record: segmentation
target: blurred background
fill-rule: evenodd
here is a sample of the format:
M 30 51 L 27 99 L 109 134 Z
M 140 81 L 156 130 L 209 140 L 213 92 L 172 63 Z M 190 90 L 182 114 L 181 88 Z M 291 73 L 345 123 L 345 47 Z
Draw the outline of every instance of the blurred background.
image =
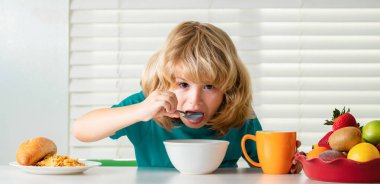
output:
M 126 138 L 115 141 L 107 139 L 92 143 L 83 143 L 76 140 L 71 133 L 72 124 L 76 118 L 93 109 L 110 106 L 117 103 L 129 95 L 140 90 L 139 82 L 141 73 L 148 59 L 164 42 L 169 32 L 174 26 L 183 21 L 192 20 L 211 23 L 225 30 L 232 38 L 242 59 L 250 72 L 253 81 L 254 101 L 254 109 L 264 129 L 275 130 L 297 131 L 297 136 L 302 142 L 301 150 L 308 151 L 331 127 L 323 124 L 326 119 L 330 119 L 334 108 L 341 109 L 345 106 L 350 108 L 351 112 L 362 125 L 371 120 L 380 119 L 380 1 L 368 0 L 202 0 L 52 0 L 0 0 L 0 139 L 1 143 L 0 164 L 6 164 L 14 160 L 17 147 L 24 140 L 39 136 L 45 136 L 56 142 L 59 154 L 68 154 L 74 157 L 98 159 L 134 159 L 133 147 Z

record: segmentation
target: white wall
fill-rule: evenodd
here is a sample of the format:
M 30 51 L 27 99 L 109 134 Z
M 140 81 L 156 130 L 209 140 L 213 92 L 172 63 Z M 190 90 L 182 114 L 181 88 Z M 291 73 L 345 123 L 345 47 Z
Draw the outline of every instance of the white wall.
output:
M 0 0 L 0 141 L 1 145 L 0 154 L 0 164 L 5 164 L 15 160 L 15 153 L 19 144 L 23 141 L 30 138 L 38 136 L 45 136 L 52 139 L 57 145 L 59 153 L 64 154 L 68 152 L 68 42 L 68 24 L 69 2 L 66 0 L 35 0 L 31 1 L 15 0 Z

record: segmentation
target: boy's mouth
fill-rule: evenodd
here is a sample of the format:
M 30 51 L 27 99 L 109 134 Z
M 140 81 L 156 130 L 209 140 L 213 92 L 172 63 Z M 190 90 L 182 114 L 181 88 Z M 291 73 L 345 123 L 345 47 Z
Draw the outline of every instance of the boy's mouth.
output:
M 199 117 L 201 118 L 191 119 L 187 119 L 187 121 L 191 124 L 200 124 L 204 119 L 204 117 Z
M 204 117 L 204 113 L 203 112 L 191 111 L 185 111 L 186 116 L 190 117 L 190 119 L 196 119 L 202 117 Z
M 186 114 L 189 116 L 186 118 L 189 123 L 193 124 L 197 124 L 201 123 L 204 120 L 205 116 L 204 118 L 205 114 L 203 112 L 195 111 L 186 111 Z
M 204 116 L 204 113 L 203 112 L 195 111 L 185 111 L 186 113 L 193 114 L 203 114 Z

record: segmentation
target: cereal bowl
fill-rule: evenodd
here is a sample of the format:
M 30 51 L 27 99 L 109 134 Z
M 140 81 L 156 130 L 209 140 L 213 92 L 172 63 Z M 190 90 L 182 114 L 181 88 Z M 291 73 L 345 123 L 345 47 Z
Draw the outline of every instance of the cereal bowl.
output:
M 168 140 L 164 141 L 165 148 L 171 162 L 178 171 L 185 174 L 206 174 L 211 173 L 219 167 L 223 160 L 225 156 L 229 143 L 228 141 L 220 140 L 193 139 L 192 139 L 185 139 L 181 140 Z

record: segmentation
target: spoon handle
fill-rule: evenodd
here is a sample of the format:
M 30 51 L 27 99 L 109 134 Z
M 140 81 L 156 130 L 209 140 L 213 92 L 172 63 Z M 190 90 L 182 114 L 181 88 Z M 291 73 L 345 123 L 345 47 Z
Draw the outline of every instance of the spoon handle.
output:
M 186 115 L 186 112 L 179 110 L 175 110 L 178 112 L 182 114 Z
M 196 119 L 204 116 L 203 115 L 202 113 L 190 113 L 179 110 L 175 110 L 178 112 L 184 115 L 182 116 L 186 118 L 187 119 L 191 119 L 189 120 L 193 119 Z

